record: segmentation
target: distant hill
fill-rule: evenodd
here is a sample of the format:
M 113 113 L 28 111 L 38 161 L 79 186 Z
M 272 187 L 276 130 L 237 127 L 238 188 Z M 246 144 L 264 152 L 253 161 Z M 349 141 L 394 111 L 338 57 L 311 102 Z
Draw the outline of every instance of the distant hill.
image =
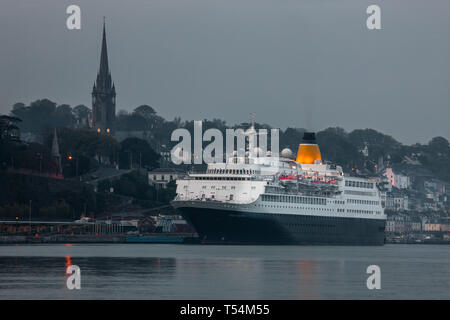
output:
M 395 138 L 372 129 L 358 129 L 348 132 L 342 128 L 336 127 L 326 129 L 316 133 L 317 140 L 320 145 L 324 159 L 339 164 L 347 171 L 358 169 L 369 174 L 379 172 L 382 166 L 409 165 L 426 170 L 442 180 L 450 181 L 450 148 L 448 140 L 442 137 L 435 137 L 426 144 L 405 145 L 399 142 Z M 15 103 L 10 114 L 23 120 L 17 124 L 22 132 L 31 132 L 35 134 L 41 134 L 45 127 L 47 132 L 51 127 L 83 127 L 89 117 L 90 109 L 84 106 L 80 105 L 73 108 L 65 103 L 60 105 L 47 99 L 39 99 L 27 105 L 20 103 Z M 193 132 L 193 121 L 183 121 L 179 118 L 167 120 L 157 114 L 153 107 L 146 105 L 136 107 L 133 112 L 119 111 L 116 119 L 118 131 L 136 131 L 145 132 L 146 140 L 156 152 L 169 151 L 175 143 L 170 141 L 171 133 L 177 128 L 185 128 Z M 295 153 L 303 136 L 304 128 L 289 128 L 280 131 L 280 149 L 288 147 Z M 248 128 L 251 124 L 245 123 L 233 125 L 227 125 L 225 121 L 218 119 L 203 120 L 203 130 L 210 128 L 216 128 L 223 132 L 228 128 Z M 271 125 L 255 123 L 256 129 L 263 128 L 271 129 Z M 367 154 L 362 153 L 365 149 Z

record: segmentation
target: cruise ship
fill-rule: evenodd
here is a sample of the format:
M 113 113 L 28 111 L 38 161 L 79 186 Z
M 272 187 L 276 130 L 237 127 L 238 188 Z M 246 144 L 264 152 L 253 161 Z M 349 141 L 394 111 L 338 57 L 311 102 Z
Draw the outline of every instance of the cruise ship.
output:
M 172 204 L 196 230 L 202 243 L 220 244 L 291 244 L 314 245 L 383 245 L 385 240 L 384 234 L 386 217 L 380 199 L 380 193 L 376 181 L 365 178 L 346 175 L 340 166 L 322 161 L 320 150 L 316 143 L 314 133 L 306 132 L 295 156 L 291 150 L 285 148 L 279 157 L 274 157 L 268 152 L 263 156 L 259 154 L 253 156 L 246 152 L 244 157 L 238 157 L 236 150 L 224 163 L 209 163 L 205 173 L 189 173 L 185 178 L 177 180 L 177 194 Z

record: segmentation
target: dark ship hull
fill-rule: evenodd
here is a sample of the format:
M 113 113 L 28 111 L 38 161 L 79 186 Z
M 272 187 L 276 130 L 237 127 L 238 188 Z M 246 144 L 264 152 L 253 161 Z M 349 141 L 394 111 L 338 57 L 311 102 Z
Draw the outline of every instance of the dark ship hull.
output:
M 322 245 L 383 245 L 385 238 L 385 220 L 379 219 L 350 218 L 308 215 L 262 213 L 189 206 L 176 205 L 174 205 L 182 215 L 196 230 L 202 243 L 221 244 L 270 244 L 274 245 L 281 244 Z

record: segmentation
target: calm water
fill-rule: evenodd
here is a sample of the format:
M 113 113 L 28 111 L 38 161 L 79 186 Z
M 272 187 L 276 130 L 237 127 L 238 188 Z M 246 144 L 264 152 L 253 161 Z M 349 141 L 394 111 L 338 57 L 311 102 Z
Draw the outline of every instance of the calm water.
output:
M 129 244 L 123 245 L 108 244 L 104 245 L 28 245 L 0 246 L 0 299 L 219 299 L 450 299 L 450 246 L 440 245 L 388 245 L 381 247 L 269 246 L 224 246 Z M 81 290 L 68 290 L 66 286 L 65 266 L 71 264 L 81 267 Z M 381 290 L 368 290 L 366 286 L 366 267 L 375 264 L 381 268 Z

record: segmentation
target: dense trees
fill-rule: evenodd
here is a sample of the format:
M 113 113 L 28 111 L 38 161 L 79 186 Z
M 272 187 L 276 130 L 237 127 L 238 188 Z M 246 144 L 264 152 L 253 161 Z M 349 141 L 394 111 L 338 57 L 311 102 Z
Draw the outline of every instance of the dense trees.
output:
M 69 204 L 63 199 L 64 200 L 58 200 L 53 202 L 51 205 L 40 208 L 39 209 L 39 217 L 41 218 L 54 219 L 61 219 L 75 218 L 71 216 L 73 210 Z
M 70 106 L 65 104 L 59 106 L 54 102 L 47 99 L 40 100 L 36 100 L 27 106 L 22 103 L 18 103 L 14 104 L 11 114 L 23 120 L 19 125 L 20 130 L 24 132 L 40 133 L 40 131 L 43 127 L 72 126 L 75 124 L 76 119 Z
M 120 143 L 119 160 L 119 164 L 120 168 L 126 169 L 131 168 L 146 168 L 150 169 L 154 168 L 158 166 L 158 162 L 159 156 L 150 146 L 148 142 L 142 139 L 132 137 L 124 140 Z
M 124 174 L 118 179 L 112 181 L 106 180 L 99 181 L 98 191 L 104 193 L 109 193 L 112 189 L 115 195 L 131 197 L 143 201 L 138 201 L 142 206 L 149 207 L 148 205 L 153 206 L 160 204 L 167 204 L 174 199 L 176 192 L 176 185 L 175 181 L 172 181 L 167 184 L 166 188 L 156 188 L 155 186 L 148 183 L 148 176 L 137 170 L 126 174 Z
M 151 167 L 156 166 L 157 156 L 161 151 L 169 151 L 177 142 L 170 141 L 171 133 L 178 128 L 186 128 L 193 134 L 193 121 L 183 121 L 179 118 L 167 120 L 160 116 L 153 107 L 145 104 L 137 107 L 131 112 L 119 110 L 116 121 L 116 131 L 141 131 L 145 140 L 134 138 L 118 144 L 107 138 L 96 137 L 92 132 L 71 131 L 67 128 L 86 128 L 91 110 L 83 105 L 78 105 L 73 108 L 65 104 L 59 105 L 47 99 L 41 99 L 28 104 L 16 103 L 10 113 L 15 119 L 19 118 L 24 121 L 10 123 L 10 129 L 19 128 L 24 131 L 36 133 L 46 132 L 45 137 L 51 137 L 53 127 L 64 127 L 61 147 L 63 159 L 70 153 L 74 156 L 71 169 L 74 173 L 82 174 L 97 165 L 108 164 L 119 164 L 121 168 Z M 448 141 L 442 137 L 435 137 L 427 144 L 403 145 L 390 136 L 371 129 L 359 129 L 348 132 L 341 128 L 328 128 L 316 133 L 317 140 L 321 147 L 323 159 L 341 164 L 347 171 L 356 168 L 373 170 L 380 159 L 389 159 L 390 164 L 402 163 L 408 157 L 416 159 L 421 165 L 435 173 L 450 178 L 450 149 Z M 289 128 L 280 131 L 280 149 L 288 147 L 295 153 L 306 129 L 300 128 Z M 203 120 L 203 131 L 213 127 L 224 133 L 227 128 L 247 128 L 251 125 L 247 123 L 231 126 L 219 119 Z M 11 164 L 11 157 L 3 152 L 1 161 Z M 271 129 L 269 125 L 255 123 L 255 127 Z M 366 158 L 360 151 L 367 146 L 369 152 Z M 51 148 L 51 140 L 46 139 L 46 147 Z
M 131 112 L 121 111 L 117 114 L 116 131 L 143 131 L 145 139 L 132 137 L 119 142 L 114 137 L 97 133 L 89 129 L 90 108 L 80 104 L 73 108 L 65 104 L 58 105 L 47 99 L 41 99 L 28 104 L 16 103 L 9 116 L 0 116 L 0 164 L 2 169 L 11 168 L 31 170 L 42 173 L 56 171 L 56 163 L 51 155 L 54 127 L 57 131 L 64 178 L 70 178 L 80 176 L 100 167 L 114 167 L 118 165 L 121 169 L 154 168 L 158 166 L 159 152 L 168 151 L 178 142 L 170 142 L 171 133 L 178 128 L 185 128 L 193 134 L 194 121 L 183 121 L 179 118 L 167 120 L 157 114 L 156 110 L 148 105 L 140 105 Z M 113 195 L 131 197 L 137 199 L 149 207 L 158 204 L 167 203 L 174 197 L 176 186 L 172 181 L 165 190 L 158 190 L 148 184 L 147 177 L 136 171 L 123 175 L 117 180 L 100 182 L 97 194 L 76 179 L 67 179 L 57 182 L 70 184 L 70 187 L 54 187 L 57 183 L 34 175 L 16 175 L 0 170 L 0 186 L 3 191 L 0 195 L 0 216 L 27 216 L 29 211 L 28 201 L 33 201 L 33 217 L 71 219 L 85 210 L 99 212 L 107 208 L 107 198 Z M 435 137 L 425 144 L 403 145 L 390 136 L 371 129 L 359 129 L 348 132 L 341 128 L 328 128 L 316 133 L 316 137 L 321 149 L 323 159 L 340 165 L 348 172 L 355 168 L 367 173 L 375 173 L 374 167 L 381 157 L 392 165 L 404 163 L 406 159 L 413 159 L 420 166 L 432 172 L 442 180 L 450 180 L 450 148 L 449 141 L 442 137 Z M 280 131 L 279 150 L 288 147 L 295 153 L 302 140 L 305 128 L 288 128 Z M 212 128 L 219 129 L 224 135 L 227 128 L 249 128 L 250 122 L 231 126 L 221 119 L 203 120 L 203 131 Z M 43 143 L 22 143 L 19 138 L 19 130 L 42 135 Z M 255 123 L 256 129 L 270 129 L 270 125 Z M 369 151 L 366 157 L 360 152 L 366 145 Z M 112 186 L 114 193 L 108 192 Z
M 111 166 L 116 162 L 119 149 L 119 143 L 111 136 L 105 135 L 86 129 L 79 129 L 64 127 L 59 127 L 57 130 L 59 145 L 59 149 L 62 161 L 63 173 L 65 177 L 69 177 L 83 174 L 102 165 Z M 47 129 L 44 134 L 44 140 L 48 150 L 51 150 L 54 133 L 54 130 Z
M 321 149 L 323 159 L 334 162 L 342 166 L 348 171 L 355 167 L 361 166 L 362 160 L 362 156 L 357 147 L 349 141 L 348 135 L 342 128 L 329 128 L 317 133 L 317 141 Z
M 418 154 L 418 158 L 422 164 L 437 176 L 450 180 L 450 148 L 448 140 L 442 137 L 435 137 L 426 145 L 420 145 L 416 146 L 415 150 Z
M 29 217 L 30 202 L 32 211 L 32 219 L 57 217 L 62 219 L 76 217 L 85 210 L 98 212 L 104 209 L 96 203 L 96 195 L 93 191 L 93 187 L 75 180 L 57 179 L 51 179 L 37 175 L 28 175 L 11 172 L 0 172 L 0 205 L 0 217 L 8 216 L 13 218 L 17 216 L 21 219 Z M 61 211 L 61 215 L 57 214 Z
M 117 115 L 116 118 L 116 130 L 119 131 L 145 131 L 146 129 L 146 121 L 141 115 L 133 113 L 130 114 L 130 113 L 124 110 L 120 110 Z
M 23 121 L 19 118 L 13 116 L 1 115 L 0 118 L 0 139 L 1 141 L 12 140 L 17 140 L 19 137 L 19 128 L 17 125 Z
M 2 115 L 0 118 L 0 170 L 10 166 L 14 166 L 14 158 L 17 153 L 24 149 L 24 145 L 20 141 L 18 125 L 21 121 L 19 118 L 11 116 Z
M 442 155 L 446 156 L 450 156 L 450 148 L 449 141 L 446 139 L 442 137 L 434 137 L 428 144 L 428 151 L 438 156 Z
M 114 193 L 132 197 L 139 199 L 155 200 L 156 196 L 156 191 L 153 187 L 148 184 L 148 179 L 146 175 L 139 174 L 138 172 L 131 172 L 131 173 L 121 176 L 121 178 L 112 182 L 112 185 L 114 189 Z
M 23 217 L 27 217 L 29 214 L 29 205 L 23 204 L 14 203 L 12 204 L 7 204 L 3 206 L 0 206 L 0 217 L 5 218 L 9 218 L 13 219 L 17 218 L 21 219 Z
M 77 125 L 77 127 L 84 128 L 90 127 L 89 126 L 89 116 L 91 112 L 89 108 L 84 105 L 78 105 L 74 107 L 72 111 L 75 117 Z
M 170 135 L 172 131 L 181 126 L 181 121 L 175 117 L 174 121 L 167 121 L 156 113 L 156 111 L 151 107 L 147 105 L 142 105 L 134 109 L 134 111 L 130 113 L 121 109 L 117 115 L 116 126 L 116 131 L 144 131 L 148 141 L 155 150 L 160 151 L 162 146 L 170 144 Z
M 57 165 L 53 160 L 51 156 L 50 150 L 45 146 L 41 144 L 32 142 L 21 146 L 21 148 L 15 151 L 12 160 L 14 163 L 14 168 L 31 170 L 35 172 L 57 174 Z

